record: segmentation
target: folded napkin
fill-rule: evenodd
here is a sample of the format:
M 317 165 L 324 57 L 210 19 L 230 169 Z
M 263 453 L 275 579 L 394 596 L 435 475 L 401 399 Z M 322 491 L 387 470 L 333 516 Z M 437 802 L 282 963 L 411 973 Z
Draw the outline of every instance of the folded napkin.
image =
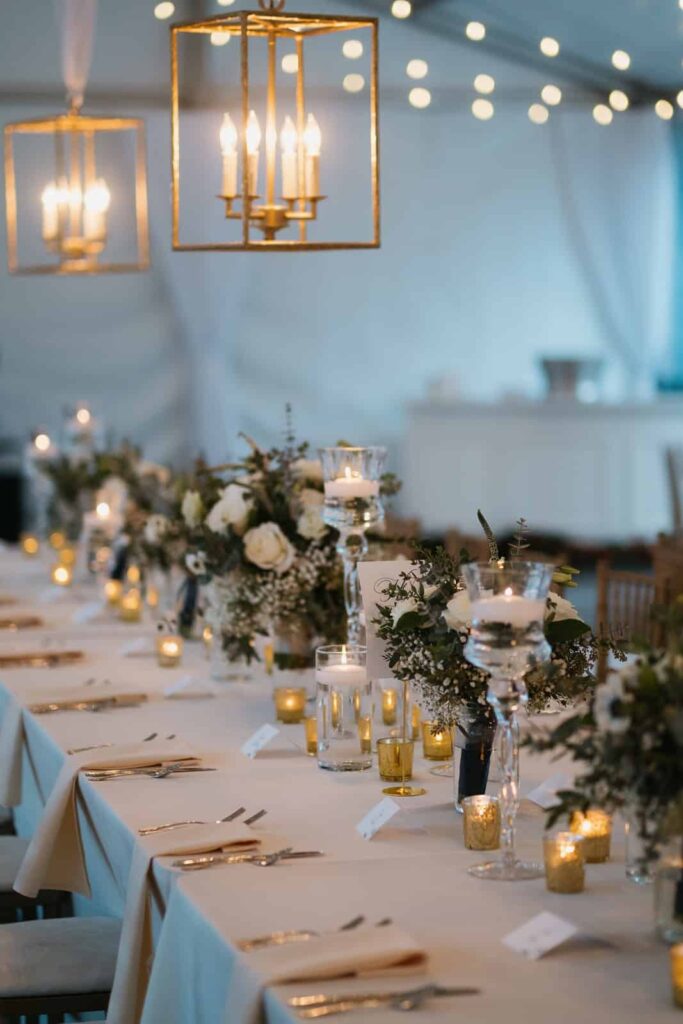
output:
M 7 807 L 16 807 L 21 801 L 21 783 L 22 751 L 24 739 L 23 708 L 12 694 L 3 692 L 4 704 L 1 710 L 0 729 L 0 805 Z
M 238 822 L 227 822 L 208 826 L 189 826 L 140 838 L 135 849 L 127 887 L 127 898 L 115 976 L 107 1016 L 108 1024 L 137 1024 L 141 1016 L 149 978 L 153 951 L 151 901 L 158 892 L 151 882 L 151 865 L 154 857 L 163 856 L 180 857 L 226 850 L 238 852 L 256 848 L 261 840 L 249 827 Z
M 146 693 L 138 692 L 131 692 L 119 693 L 101 690 L 95 691 L 91 688 L 79 688 L 78 690 L 60 694 L 58 698 L 37 701 L 28 704 L 28 710 L 35 714 L 51 713 L 57 710 L 69 710 L 76 704 L 84 703 L 91 705 L 109 705 L 114 704 L 121 707 L 132 706 L 145 702 L 148 698 Z
M 69 756 L 64 763 L 48 799 L 38 826 L 32 838 L 14 884 L 14 889 L 23 895 L 34 897 L 41 888 L 59 889 L 90 896 L 90 888 L 86 870 L 76 803 L 80 772 L 86 769 L 143 768 L 158 764 L 189 759 L 194 756 L 182 741 L 155 741 L 86 752 Z

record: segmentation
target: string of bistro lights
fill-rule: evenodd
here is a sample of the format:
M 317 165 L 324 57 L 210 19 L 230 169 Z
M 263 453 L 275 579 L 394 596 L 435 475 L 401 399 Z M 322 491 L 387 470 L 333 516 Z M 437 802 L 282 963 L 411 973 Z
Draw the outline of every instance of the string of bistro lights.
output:
M 479 121 L 488 121 L 495 115 L 495 107 L 492 97 L 497 86 L 493 75 L 481 73 L 474 78 L 473 87 L 476 94 L 471 103 L 471 113 Z M 552 109 L 559 106 L 563 99 L 563 90 L 557 85 L 549 81 L 540 90 L 539 99 L 530 104 L 527 111 L 529 120 L 537 126 L 548 122 Z M 631 99 L 625 89 L 615 88 L 609 91 L 605 102 L 595 103 L 592 109 L 592 117 L 598 125 L 607 126 L 612 123 L 615 115 L 626 112 L 631 105 Z M 408 91 L 408 101 L 415 109 L 426 109 L 432 103 L 432 92 L 424 85 L 414 85 Z M 421 58 L 412 58 L 406 65 L 405 74 L 412 82 L 427 79 L 429 72 L 428 62 Z M 661 120 L 668 121 L 673 118 L 676 110 L 673 97 L 661 96 L 653 102 L 653 111 Z M 551 60 L 558 57 L 561 51 L 561 43 L 553 36 L 544 36 L 537 42 L 541 56 Z M 487 29 L 483 22 L 472 20 L 464 25 L 464 34 L 471 43 L 479 43 L 486 39 Z M 409 19 L 413 13 L 413 3 L 409 0 L 389 0 L 391 15 L 400 20 Z M 350 72 L 343 77 L 342 86 L 349 93 L 360 93 L 367 86 L 363 74 Z M 618 72 L 627 72 L 631 66 L 631 55 L 623 49 L 615 49 L 611 56 L 611 67 Z M 345 40 L 341 51 L 348 60 L 357 60 L 363 56 L 364 46 L 360 40 Z M 163 0 L 154 6 L 154 16 L 160 20 L 166 20 L 175 14 L 175 4 L 169 0 Z M 296 74 L 298 65 L 296 54 L 287 54 L 281 59 L 282 72 Z M 210 42 L 217 47 L 229 43 L 230 37 L 227 33 L 210 33 Z M 683 88 L 675 95 L 675 104 L 683 110 Z M 237 0 L 215 0 L 220 8 L 232 6 Z M 678 5 L 683 11 L 683 0 L 678 0 Z

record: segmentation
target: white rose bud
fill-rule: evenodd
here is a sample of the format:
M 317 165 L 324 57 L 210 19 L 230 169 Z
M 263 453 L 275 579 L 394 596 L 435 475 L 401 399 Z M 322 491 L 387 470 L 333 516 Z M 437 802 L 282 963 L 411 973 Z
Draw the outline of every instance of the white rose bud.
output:
M 204 516 L 204 510 L 202 500 L 198 491 L 189 490 L 184 495 L 181 507 L 181 511 L 186 524 L 189 528 L 193 529 L 199 526 Z
M 319 507 L 313 506 L 309 506 L 304 509 L 298 518 L 297 523 L 297 530 L 300 535 L 306 539 L 311 540 L 318 540 L 322 538 L 327 531 L 327 527 L 322 518 Z
M 241 534 L 245 529 L 249 513 L 252 507 L 252 501 L 248 491 L 238 484 L 229 484 L 224 490 L 218 502 L 214 505 L 206 519 L 206 526 L 215 533 L 225 533 L 228 527 L 232 527 L 237 534 Z
M 272 570 L 279 574 L 286 572 L 292 566 L 295 556 L 295 550 L 278 525 L 272 522 L 268 522 L 249 530 L 244 537 L 244 548 L 247 559 L 260 568 L 266 570 Z

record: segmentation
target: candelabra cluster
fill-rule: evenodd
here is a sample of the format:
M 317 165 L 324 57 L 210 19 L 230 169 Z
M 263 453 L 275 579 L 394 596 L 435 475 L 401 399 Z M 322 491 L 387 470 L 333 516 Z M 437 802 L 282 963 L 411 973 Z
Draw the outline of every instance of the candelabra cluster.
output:
M 55 253 L 66 260 L 79 260 L 98 255 L 105 248 L 107 237 L 107 212 L 112 198 L 104 178 L 95 179 L 83 190 L 79 183 L 71 184 L 64 177 L 48 183 L 42 193 L 42 233 L 43 241 L 48 252 Z

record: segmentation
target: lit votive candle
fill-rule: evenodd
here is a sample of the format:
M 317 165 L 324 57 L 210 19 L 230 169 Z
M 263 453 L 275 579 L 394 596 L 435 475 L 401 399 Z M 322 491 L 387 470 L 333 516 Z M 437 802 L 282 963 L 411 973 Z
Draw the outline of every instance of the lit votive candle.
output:
M 434 723 L 430 721 L 424 721 L 421 725 L 422 731 L 423 751 L 425 758 L 432 760 L 449 760 L 453 755 L 453 750 L 452 733 L 450 730 L 442 731 L 433 731 L 434 727 Z
M 399 781 L 412 779 L 414 744 L 412 740 L 406 740 L 396 737 L 385 737 L 377 740 L 378 764 L 380 778 L 385 781 Z
M 108 579 L 104 585 L 104 594 L 107 604 L 113 607 L 118 605 L 122 595 L 123 587 L 121 580 L 115 579 Z
M 369 715 L 360 715 L 358 721 L 358 727 L 361 753 L 372 753 L 372 717 Z
M 174 635 L 164 635 L 158 637 L 156 645 L 157 649 L 157 660 L 160 667 L 175 667 L 179 665 L 182 657 L 183 649 L 183 641 L 182 637 Z
M 394 725 L 396 721 L 398 699 L 396 690 L 390 688 L 382 690 L 382 713 L 383 723 L 388 726 Z
M 126 579 L 129 583 L 134 584 L 138 584 L 141 579 L 141 571 L 138 565 L 132 564 L 127 568 L 126 573 Z
M 310 756 L 317 756 L 317 716 L 309 716 L 304 719 L 304 723 L 306 743 L 306 753 Z
M 61 531 L 53 531 L 49 536 L 49 543 L 54 550 L 60 550 L 66 543 L 66 535 Z
M 500 847 L 500 805 L 497 797 L 485 795 L 476 795 L 464 798 L 461 802 L 463 810 L 463 833 L 465 848 L 473 850 L 494 850 Z
M 296 688 L 276 687 L 273 692 L 277 720 L 286 723 L 300 723 L 305 716 L 306 696 L 306 688 Z
M 29 557 L 33 557 L 38 554 L 40 547 L 40 541 L 36 535 L 29 533 L 23 533 L 20 538 L 20 546 L 22 553 Z
M 670 956 L 673 999 L 674 1005 L 683 1010 L 683 942 L 670 947 Z
M 585 813 L 578 811 L 573 813 L 570 820 L 570 829 L 574 833 L 582 836 L 584 840 L 583 849 L 586 863 L 601 863 L 609 860 L 612 822 L 610 814 L 600 809 L 589 808 Z
M 159 590 L 153 585 L 147 585 L 145 592 L 145 599 L 147 606 L 151 609 L 156 609 L 159 604 Z
M 585 876 L 583 846 L 584 841 L 582 836 L 569 832 L 561 832 L 544 838 L 544 854 L 546 886 L 549 891 L 566 894 L 577 893 L 584 891 Z
M 73 576 L 72 567 L 58 563 L 51 569 L 51 579 L 53 584 L 62 587 L 66 587 L 72 584 Z
M 68 545 L 64 545 L 58 552 L 58 558 L 60 563 L 67 566 L 73 566 L 76 560 L 76 552 L 74 548 Z
M 122 620 L 128 622 L 137 622 L 141 619 L 142 605 L 142 601 L 140 591 L 134 587 L 122 595 L 119 604 L 119 615 Z
M 208 624 L 203 627 L 202 634 L 202 640 L 207 658 L 210 657 L 213 644 L 213 628 Z

